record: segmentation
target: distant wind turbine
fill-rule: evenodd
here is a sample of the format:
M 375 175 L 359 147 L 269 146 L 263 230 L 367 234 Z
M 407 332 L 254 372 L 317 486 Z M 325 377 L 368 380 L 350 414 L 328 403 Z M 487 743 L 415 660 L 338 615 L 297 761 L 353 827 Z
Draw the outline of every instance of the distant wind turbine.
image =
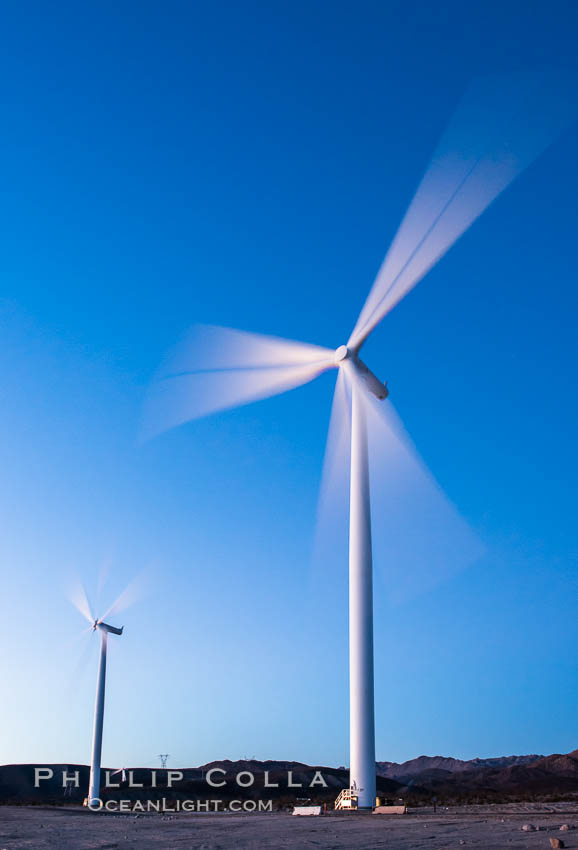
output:
M 124 767 L 117 769 L 111 773 L 111 777 L 117 775 L 121 772 L 121 781 L 124 783 L 126 780 L 126 769 L 127 768 Z
M 478 81 L 465 96 L 438 147 L 389 250 L 347 343 L 335 350 L 217 327 L 199 327 L 191 344 L 177 353 L 152 385 L 145 406 L 143 436 L 147 438 L 186 421 L 289 390 L 310 381 L 329 368 L 338 369 L 330 432 L 346 433 L 349 452 L 349 499 L 350 791 L 360 809 L 374 806 L 376 789 L 374 711 L 372 536 L 370 505 L 370 473 L 374 450 L 368 439 L 381 415 L 381 434 L 393 465 L 399 449 L 410 457 L 412 449 L 402 446 L 391 423 L 392 411 L 380 414 L 379 403 L 388 397 L 388 389 L 359 357 L 361 346 L 383 318 L 414 287 L 500 193 L 574 120 L 577 110 L 572 80 L 559 73 L 497 75 Z

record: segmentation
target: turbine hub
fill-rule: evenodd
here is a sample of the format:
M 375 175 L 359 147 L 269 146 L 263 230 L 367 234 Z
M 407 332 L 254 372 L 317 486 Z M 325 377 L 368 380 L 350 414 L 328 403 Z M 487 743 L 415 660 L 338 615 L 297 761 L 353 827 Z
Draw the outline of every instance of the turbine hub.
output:
M 349 353 L 349 348 L 345 345 L 341 345 L 336 349 L 334 354 L 335 362 L 338 363 L 344 360 L 348 357 Z

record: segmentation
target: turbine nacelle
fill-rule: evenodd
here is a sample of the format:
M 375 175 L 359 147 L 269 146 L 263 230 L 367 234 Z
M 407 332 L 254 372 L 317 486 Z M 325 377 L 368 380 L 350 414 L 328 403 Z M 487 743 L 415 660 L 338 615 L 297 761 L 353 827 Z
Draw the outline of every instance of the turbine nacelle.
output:
M 118 628 L 108 624 L 104 623 L 103 621 L 95 620 L 92 627 L 94 631 L 98 629 L 106 633 L 112 633 L 118 635 L 122 635 L 123 631 L 123 627 Z
M 349 348 L 345 345 L 341 345 L 335 351 L 334 355 L 335 363 L 338 367 L 344 364 L 350 364 L 350 367 L 365 385 L 366 389 L 379 400 L 384 400 L 389 394 L 387 385 L 381 382 L 369 369 L 366 365 L 359 357 L 356 351 Z

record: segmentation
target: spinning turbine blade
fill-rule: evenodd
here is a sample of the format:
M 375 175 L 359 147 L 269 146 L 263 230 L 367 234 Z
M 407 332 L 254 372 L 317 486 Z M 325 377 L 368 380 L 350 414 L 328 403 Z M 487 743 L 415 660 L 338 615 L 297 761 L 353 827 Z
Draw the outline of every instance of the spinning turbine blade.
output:
M 340 565 L 347 566 L 347 531 L 349 507 L 349 492 L 351 437 L 351 399 L 344 369 L 339 369 L 334 393 L 318 501 L 316 525 L 313 552 L 313 564 L 320 569 L 319 579 L 325 584 L 327 583 L 327 566 L 332 565 L 332 582 L 339 578 L 346 579 L 346 570 L 340 570 Z
M 270 368 L 276 366 L 284 366 L 307 365 L 333 356 L 333 351 L 320 346 L 218 326 L 206 325 L 196 325 L 191 330 L 186 339 L 178 346 L 160 374 L 162 375 L 193 369 L 200 371 L 206 371 L 253 368 Z
M 84 628 L 70 641 L 70 645 L 76 645 L 78 642 L 83 641 L 86 636 L 92 633 L 94 629 L 92 625 Z
M 365 419 L 368 436 L 373 559 L 376 574 L 384 581 L 390 603 L 399 604 L 427 592 L 472 564 L 484 551 L 476 536 L 445 495 L 417 453 L 390 401 L 378 401 L 364 392 Z M 317 584 L 324 584 L 324 595 L 330 594 L 329 584 L 337 594 L 346 589 L 349 500 L 351 425 L 351 380 L 356 378 L 340 368 L 335 391 L 319 498 L 313 560 Z
M 321 498 L 324 498 L 323 494 L 330 498 L 337 485 L 342 486 L 349 478 L 348 468 L 350 451 L 350 434 L 351 424 L 350 399 L 344 370 L 339 369 L 333 399 L 323 470 L 321 489 Z
M 67 596 L 72 605 L 82 614 L 89 623 L 93 624 L 95 619 L 90 606 L 85 589 L 82 583 L 79 579 L 75 578 L 72 585 L 67 592 Z
M 143 590 L 143 581 L 142 576 L 137 576 L 137 578 L 133 579 L 119 595 L 105 612 L 99 617 L 99 621 L 106 621 L 109 616 L 119 613 L 125 610 L 141 597 Z
M 375 282 L 348 343 L 350 347 L 357 348 L 387 313 L 413 288 L 500 193 L 575 120 L 577 112 L 576 82 L 569 74 L 553 73 L 520 73 L 487 77 L 476 83 L 465 96 L 441 141 L 380 269 Z
M 322 347 L 223 328 L 197 326 L 190 337 L 168 360 L 151 386 L 146 399 L 141 437 L 147 439 L 163 431 L 194 419 L 284 392 L 312 380 L 325 370 L 334 366 L 333 351 Z
M 98 571 L 98 575 L 95 606 L 98 610 L 100 606 L 100 601 L 103 590 L 108 580 L 112 565 L 112 558 L 108 555 L 100 564 Z
M 368 435 L 370 465 L 372 532 L 374 563 L 386 582 L 388 596 L 393 603 L 401 603 L 430 590 L 472 564 L 483 552 L 482 544 L 443 492 L 417 453 L 390 401 L 378 402 L 366 394 L 363 401 Z

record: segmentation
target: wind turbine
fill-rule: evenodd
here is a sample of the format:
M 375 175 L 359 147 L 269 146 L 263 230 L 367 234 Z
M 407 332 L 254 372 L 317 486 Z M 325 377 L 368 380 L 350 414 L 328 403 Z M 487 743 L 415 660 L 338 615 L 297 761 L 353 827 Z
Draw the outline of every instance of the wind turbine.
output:
M 99 805 L 100 795 L 100 777 L 105 696 L 107 652 L 107 644 L 108 634 L 122 635 L 124 627 L 118 628 L 110 625 L 100 620 L 94 620 L 93 631 L 99 630 L 101 641 L 95 706 L 89 790 L 87 804 L 88 806 Z
M 111 777 L 121 773 L 121 781 L 124 783 L 126 780 L 126 767 L 123 767 L 111 772 Z
M 84 588 L 80 586 L 76 588 L 74 594 L 70 596 L 71 601 L 90 624 L 89 631 L 100 633 L 100 650 L 94 716 L 91 761 L 88 796 L 84 803 L 89 807 L 100 807 L 100 781 L 106 678 L 108 634 L 112 634 L 120 636 L 123 632 L 123 627 L 118 628 L 105 622 L 104 618 L 128 604 L 130 584 L 107 610 L 103 617 L 95 618 L 92 613 Z
M 179 347 L 158 374 L 145 403 L 143 438 L 147 438 L 186 421 L 279 393 L 311 381 L 328 368 L 338 369 L 330 431 L 347 431 L 349 448 L 349 647 L 350 695 L 350 789 L 360 809 L 374 806 L 376 788 L 374 698 L 372 554 L 369 424 L 376 415 L 375 407 L 388 397 L 388 388 L 360 359 L 360 349 L 381 320 L 424 276 L 511 181 L 541 153 L 576 117 L 576 99 L 570 78 L 554 72 L 489 76 L 475 83 L 460 104 L 430 163 L 395 237 L 347 342 L 336 350 L 215 327 L 198 327 L 191 343 Z M 384 439 L 393 440 L 391 429 L 383 431 Z

